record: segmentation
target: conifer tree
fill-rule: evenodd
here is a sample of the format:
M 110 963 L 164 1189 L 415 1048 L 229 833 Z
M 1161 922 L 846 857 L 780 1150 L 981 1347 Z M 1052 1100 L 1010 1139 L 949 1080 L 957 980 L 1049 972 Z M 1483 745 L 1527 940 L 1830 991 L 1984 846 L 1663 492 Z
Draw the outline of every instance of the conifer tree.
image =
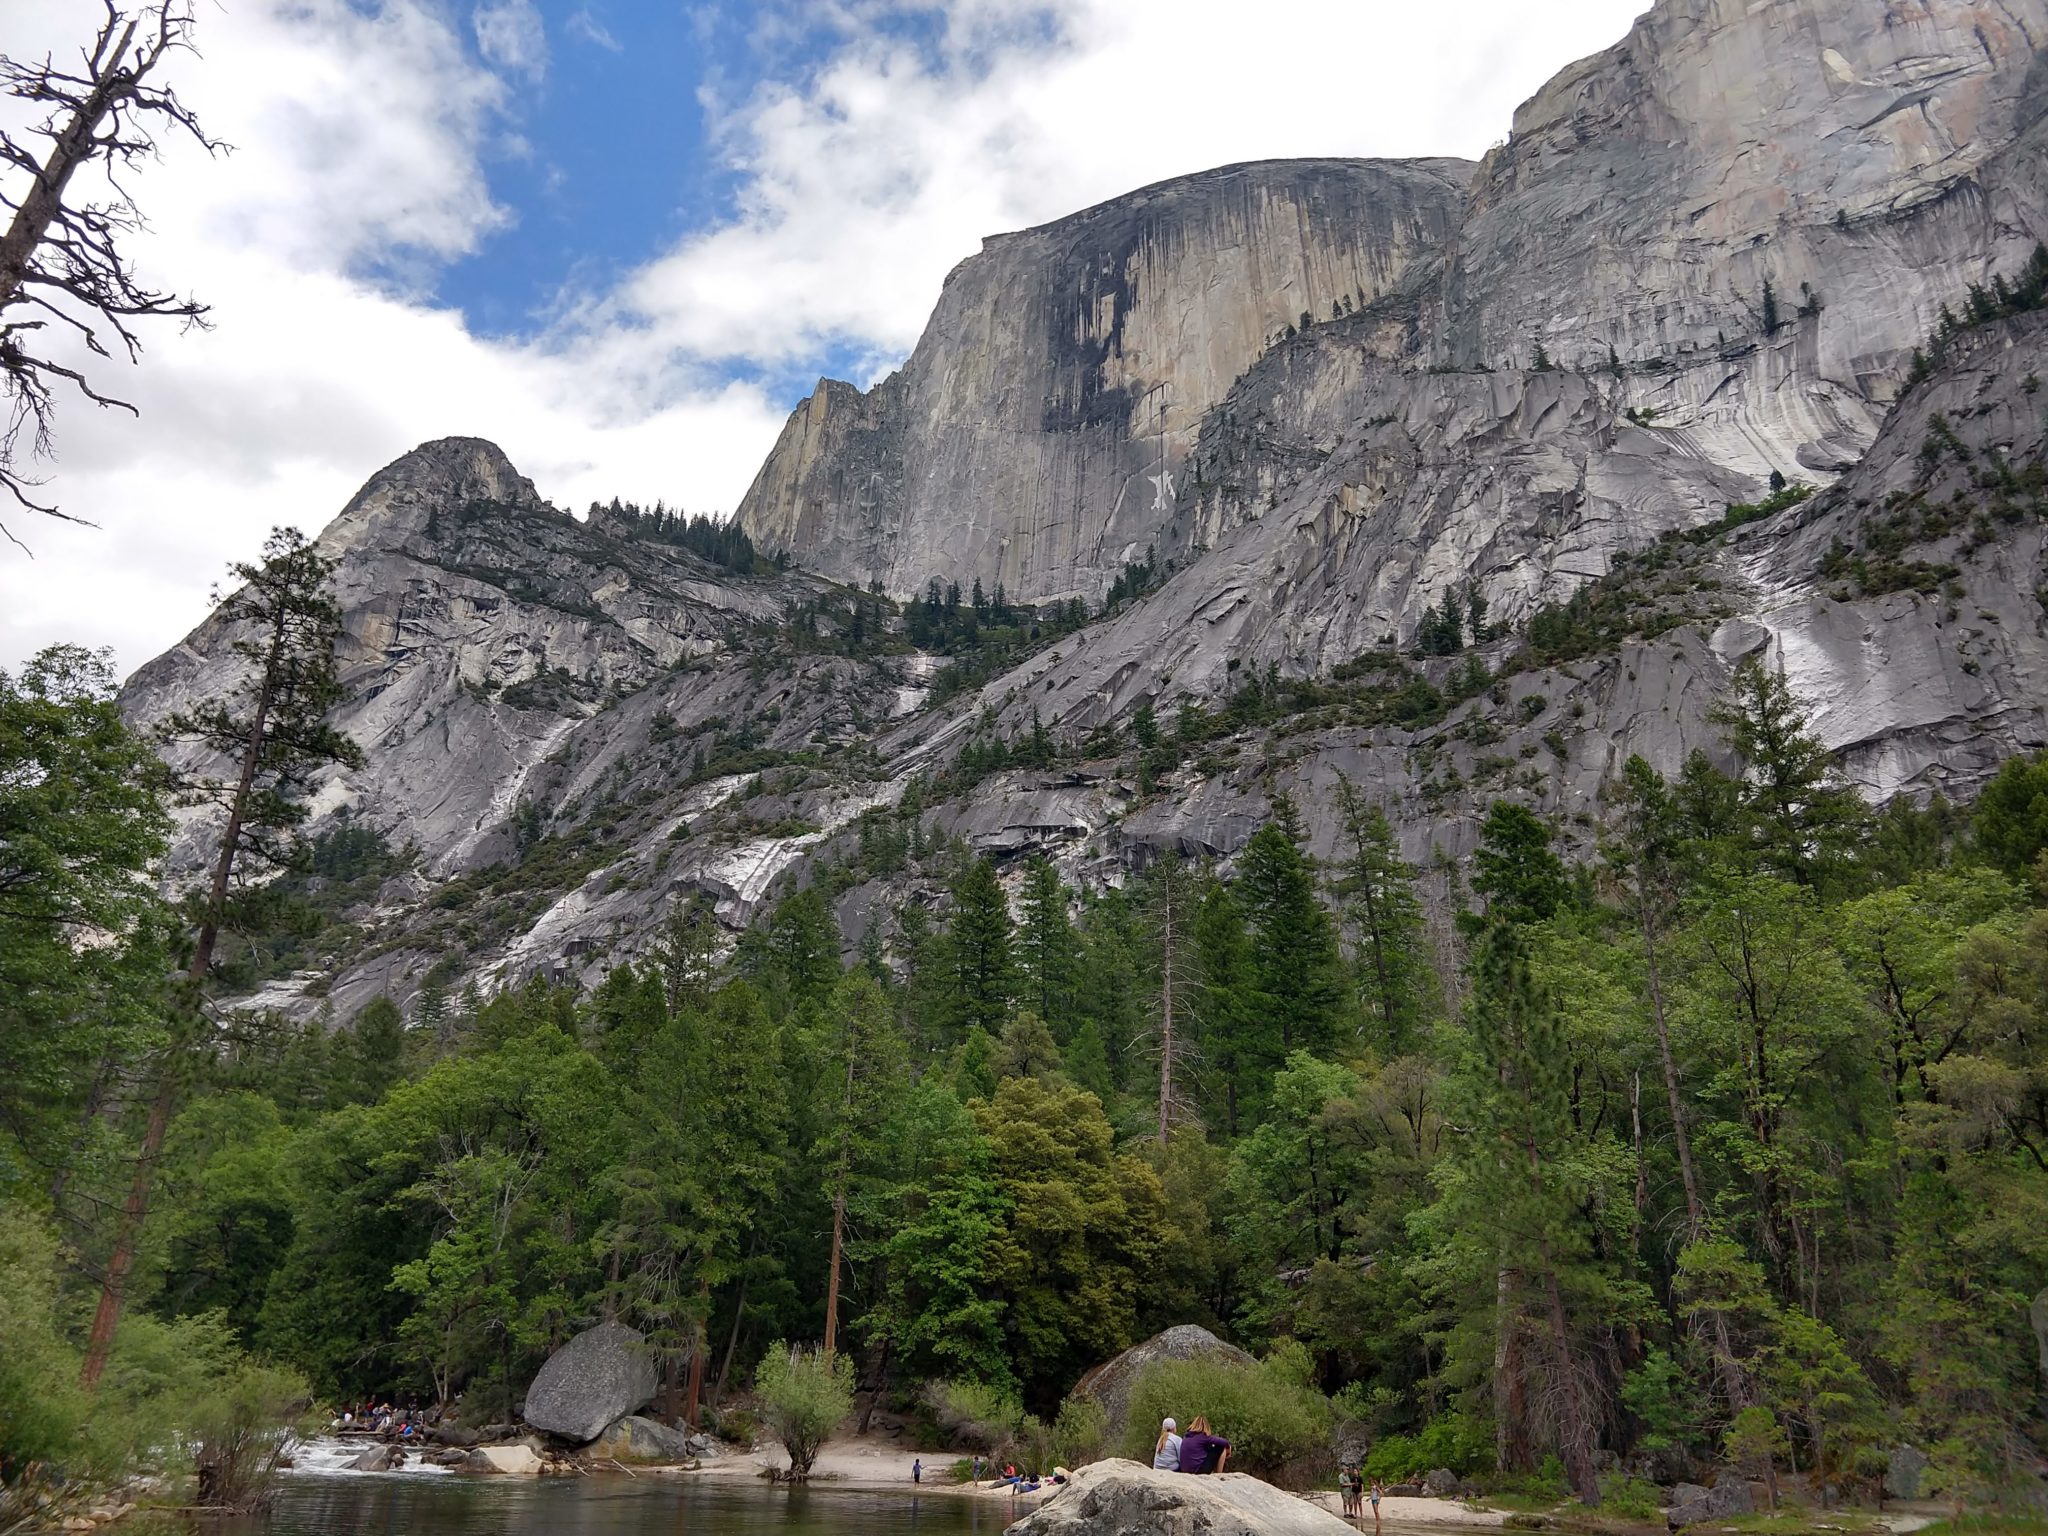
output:
M 951 1013 L 956 1032 L 979 1027 L 993 1035 L 999 1032 L 1010 1005 L 1013 981 L 1012 920 L 992 863 L 982 856 L 965 860 L 952 888 L 954 908 L 945 937 L 951 974 Z
M 1810 732 L 1804 711 L 1782 675 L 1751 656 L 1737 668 L 1724 698 L 1709 712 L 1708 720 L 1722 728 L 1729 745 L 1746 766 L 1742 816 L 1750 857 L 1799 884 L 1813 886 L 1830 880 L 1865 833 L 1867 813 L 1860 799 L 1840 776 L 1830 751 Z
M 1423 947 L 1422 909 L 1414 890 L 1414 868 L 1402 859 L 1391 825 L 1380 807 L 1368 804 L 1356 786 L 1340 773 L 1337 797 L 1349 850 L 1333 888 L 1347 912 L 1358 945 L 1354 966 L 1369 1031 L 1391 1055 L 1410 1049 L 1420 1024 L 1423 983 L 1429 969 Z
M 849 1200 L 856 1182 L 870 1178 L 882 1160 L 880 1141 L 897 1108 L 907 1077 L 906 1053 L 880 986 L 863 970 L 856 970 L 837 983 L 830 996 L 816 1054 L 839 1081 L 833 1085 L 833 1099 L 819 1138 L 832 1206 L 831 1256 L 826 1291 L 823 1348 L 828 1356 L 836 1349 L 841 1275 Z
M 195 1016 L 220 932 L 230 919 L 235 883 L 283 867 L 291 856 L 291 835 L 307 816 L 303 800 L 318 773 L 334 765 L 361 767 L 363 754 L 353 741 L 326 723 L 326 715 L 343 698 L 334 658 L 341 616 L 326 590 L 333 566 L 296 529 L 278 528 L 267 539 L 261 564 L 238 562 L 231 569 L 243 585 L 218 604 L 217 619 L 235 632 L 232 648 L 252 669 L 235 695 L 171 716 L 163 729 L 169 739 L 191 741 L 234 766 L 233 779 L 198 778 L 187 787 L 193 801 L 218 804 L 225 817 L 209 886 L 198 907 L 197 933 L 187 975 Z M 124 1210 L 109 1258 L 80 1380 L 89 1389 L 98 1383 L 118 1323 L 128 1274 L 148 1208 L 152 1179 L 179 1093 L 180 1061 L 174 1051 L 157 1069 L 158 1084 Z
M 1166 855 L 1148 873 L 1143 897 L 1152 999 L 1152 1050 L 1157 1057 L 1157 1136 L 1163 1146 L 1173 1123 L 1186 1117 L 1193 1099 L 1190 1077 L 1194 1052 L 1192 1003 L 1198 989 L 1196 962 L 1196 887 L 1187 870 L 1177 855 Z
M 1277 1055 L 1267 1022 L 1256 1006 L 1251 945 L 1243 913 L 1229 884 L 1211 879 L 1196 910 L 1194 925 L 1196 965 L 1200 978 L 1195 1010 L 1198 1047 L 1207 1066 L 1205 1095 L 1211 1123 L 1226 1136 L 1235 1138 L 1248 1107 L 1260 1098 L 1256 1080 L 1257 1063 Z
M 1316 895 L 1313 865 L 1288 828 L 1299 825 L 1298 812 L 1283 798 L 1276 804 L 1274 816 L 1249 840 L 1241 860 L 1238 895 L 1254 938 L 1254 979 L 1260 1006 L 1271 1011 L 1279 1054 L 1261 1063 L 1267 1075 L 1293 1050 L 1326 1051 L 1333 1042 L 1337 1008 L 1341 995 L 1340 966 L 1333 923 Z
M 1076 988 L 1080 945 L 1069 915 L 1070 892 L 1051 862 L 1038 856 L 1027 866 L 1022 897 L 1022 914 L 1015 945 L 1019 1003 L 1032 1009 L 1051 1031 L 1056 1041 L 1065 1041 L 1076 1024 Z

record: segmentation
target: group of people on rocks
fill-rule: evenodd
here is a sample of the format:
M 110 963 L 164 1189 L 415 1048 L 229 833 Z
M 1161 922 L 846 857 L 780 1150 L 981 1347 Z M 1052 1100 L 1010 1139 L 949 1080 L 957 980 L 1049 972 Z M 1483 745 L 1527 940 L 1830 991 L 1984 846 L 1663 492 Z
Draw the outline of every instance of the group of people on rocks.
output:
M 1154 1469 L 1194 1474 L 1220 1473 L 1226 1470 L 1231 1447 L 1231 1441 L 1214 1434 L 1206 1416 L 1197 1415 L 1189 1425 L 1185 1434 L 1181 1433 L 1175 1419 L 1171 1417 L 1163 1419 L 1152 1462 Z
M 381 1404 L 369 1401 L 364 1403 L 347 1407 L 331 1425 L 331 1429 L 365 1431 L 376 1434 L 395 1433 L 400 1439 L 410 1439 L 422 1433 L 433 1416 L 422 1416 L 416 1405 L 408 1403 L 403 1409 L 388 1401 Z

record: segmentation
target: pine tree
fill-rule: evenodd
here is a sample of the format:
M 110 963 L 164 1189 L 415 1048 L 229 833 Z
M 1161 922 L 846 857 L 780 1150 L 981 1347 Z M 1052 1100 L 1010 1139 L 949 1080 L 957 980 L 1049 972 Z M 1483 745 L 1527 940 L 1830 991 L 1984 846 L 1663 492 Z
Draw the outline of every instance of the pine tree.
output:
M 1069 916 L 1070 891 L 1050 862 L 1039 856 L 1027 866 L 1022 897 L 1022 916 L 1015 945 L 1019 1003 L 1032 1009 L 1051 1031 L 1056 1041 L 1065 1042 L 1077 1022 L 1076 991 L 1080 944 Z
M 1414 889 L 1415 868 L 1403 861 L 1390 823 L 1381 808 L 1367 804 L 1353 782 L 1339 774 L 1338 801 L 1349 851 L 1333 889 L 1345 907 L 1357 944 L 1354 968 L 1367 1024 L 1377 1045 L 1398 1056 L 1413 1046 L 1421 1023 L 1423 987 L 1428 968 L 1422 934 L 1422 910 Z
M 1009 1010 L 1013 980 L 1012 920 L 992 863 L 984 857 L 966 860 L 952 888 L 954 907 L 946 938 L 950 961 L 952 993 L 950 1014 L 956 1034 L 975 1027 L 997 1034 Z
M 1463 1139 L 1458 1178 L 1450 1183 L 1450 1221 L 1480 1235 L 1490 1253 L 1496 1295 L 1495 1412 L 1502 1470 L 1525 1469 L 1536 1437 L 1529 1421 L 1546 1403 L 1571 1487 L 1589 1505 L 1599 1498 L 1593 1460 L 1598 1420 L 1566 1303 L 1567 1267 L 1586 1263 L 1579 1208 L 1587 1193 L 1584 1171 L 1575 1165 L 1566 1085 L 1571 1067 L 1557 1006 L 1533 978 L 1528 937 L 1515 922 L 1492 923 L 1474 955 L 1472 990 L 1464 1019 L 1471 1052 L 1457 1090 L 1468 1135 Z M 1535 1366 L 1528 1343 L 1540 1349 L 1544 1391 L 1532 1394 L 1526 1381 Z
M 865 971 L 854 971 L 837 984 L 831 994 L 816 1055 L 836 1079 L 832 1102 L 819 1136 L 820 1161 L 824 1164 L 833 1213 L 822 1347 L 829 1356 L 836 1348 L 841 1273 L 848 1207 L 856 1182 L 871 1178 L 883 1159 L 881 1139 L 897 1109 L 907 1078 L 906 1052 L 881 989 Z
M 1195 1008 L 1197 1045 L 1207 1066 L 1205 1094 L 1211 1125 L 1233 1139 L 1261 1096 L 1258 1085 L 1257 1064 L 1278 1058 L 1277 1041 L 1272 1039 L 1269 1017 L 1256 1007 L 1251 943 L 1242 911 L 1230 886 L 1212 879 L 1194 915 L 1196 965 L 1201 981 Z
M 170 716 L 163 730 L 170 739 L 196 741 L 212 755 L 237 765 L 233 781 L 200 780 L 187 787 L 192 800 L 219 805 L 225 818 L 208 890 L 200 901 L 194 949 L 186 974 L 195 1004 L 209 974 L 219 934 L 230 921 L 234 884 L 286 866 L 292 854 L 292 835 L 307 815 L 304 800 L 317 774 L 332 766 L 361 767 L 364 758 L 358 745 L 326 723 L 326 715 L 342 698 L 335 658 L 341 615 L 326 591 L 333 565 L 295 529 L 278 528 L 267 539 L 261 564 L 237 563 L 231 569 L 243 585 L 220 603 L 215 617 L 237 635 L 231 647 L 252 669 L 234 696 Z M 84 1387 L 96 1386 L 114 1337 L 154 1175 L 179 1092 L 179 1062 L 163 1062 L 128 1198 L 108 1261 L 81 1375 Z
M 1481 827 L 1481 843 L 1474 855 L 1473 890 L 1486 899 L 1485 920 L 1490 923 L 1519 924 L 1546 921 L 1571 900 L 1573 893 L 1569 873 L 1552 848 L 1552 830 L 1528 808 L 1505 801 L 1494 801 Z
M 1143 897 L 1152 999 L 1152 1049 L 1157 1061 L 1157 1135 L 1164 1146 L 1172 1125 L 1188 1115 L 1193 1099 L 1190 1077 L 1194 1052 L 1192 1003 L 1197 991 L 1195 924 L 1196 892 L 1194 883 L 1178 856 L 1168 854 L 1148 870 Z
M 1254 978 L 1260 1006 L 1271 1011 L 1277 1034 L 1278 1056 L 1262 1063 L 1268 1075 L 1292 1050 L 1326 1051 L 1333 1044 L 1341 984 L 1334 926 L 1316 894 L 1313 866 L 1288 827 L 1300 825 L 1293 807 L 1283 799 L 1275 806 L 1275 815 L 1248 842 L 1241 860 L 1237 891 L 1254 938 Z
M 1723 729 L 1728 744 L 1744 763 L 1743 828 L 1751 857 L 1799 884 L 1813 886 L 1832 880 L 1867 831 L 1867 812 L 1861 800 L 1840 776 L 1831 752 L 1811 733 L 1802 707 L 1782 675 L 1752 656 L 1737 667 L 1726 695 L 1709 711 L 1708 720 Z

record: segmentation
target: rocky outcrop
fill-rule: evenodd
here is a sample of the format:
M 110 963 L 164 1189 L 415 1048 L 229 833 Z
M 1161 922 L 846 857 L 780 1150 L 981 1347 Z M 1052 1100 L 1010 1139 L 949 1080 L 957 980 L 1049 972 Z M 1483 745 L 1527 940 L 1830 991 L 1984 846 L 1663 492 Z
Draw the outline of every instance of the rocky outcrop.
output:
M 1127 1420 L 1130 1393 L 1145 1369 L 1158 1361 L 1212 1359 L 1241 1364 L 1252 1364 L 1252 1356 L 1218 1338 L 1207 1329 L 1191 1324 L 1174 1326 L 1134 1346 L 1084 1374 L 1074 1388 L 1075 1394 L 1093 1398 L 1105 1408 L 1112 1440 L 1120 1434 Z
M 524 1418 L 532 1427 L 581 1444 L 595 1439 L 623 1416 L 632 1414 L 652 1400 L 657 1389 L 656 1376 L 641 1333 L 622 1324 L 606 1322 L 578 1334 L 551 1355 L 534 1378 L 525 1398 Z
M 1732 1477 L 1724 1477 L 1711 1488 L 1690 1484 L 1680 1484 L 1675 1487 L 1667 1514 L 1668 1523 L 1675 1529 L 1709 1519 L 1720 1519 L 1752 1513 L 1756 1505 L 1748 1482 Z
M 906 365 L 867 393 L 827 380 L 796 410 L 738 510 L 754 540 L 840 581 L 908 596 L 936 577 L 1027 601 L 1100 596 L 1121 567 L 1160 535 L 1199 423 L 1279 334 L 1385 295 L 1442 248 L 1462 210 L 1467 163 L 1319 160 L 1243 164 L 1161 183 L 1036 229 L 994 237 L 950 274 L 928 327 Z
M 708 1436 L 695 1436 L 636 1414 L 623 1416 L 604 1430 L 586 1449 L 587 1454 L 598 1458 L 637 1463 L 671 1463 L 689 1460 L 713 1448 Z
M 545 1465 L 541 1457 L 531 1446 L 524 1443 L 481 1447 L 467 1452 L 458 1464 L 462 1471 L 499 1475 L 536 1476 L 541 1474 Z
M 1235 1536 L 1341 1536 L 1353 1528 L 1332 1513 L 1253 1477 L 1235 1473 L 1195 1476 L 1158 1471 L 1127 1460 L 1113 1459 L 1082 1466 L 1061 1490 L 1007 1530 L 1006 1536 L 1212 1536 L 1223 1531 Z

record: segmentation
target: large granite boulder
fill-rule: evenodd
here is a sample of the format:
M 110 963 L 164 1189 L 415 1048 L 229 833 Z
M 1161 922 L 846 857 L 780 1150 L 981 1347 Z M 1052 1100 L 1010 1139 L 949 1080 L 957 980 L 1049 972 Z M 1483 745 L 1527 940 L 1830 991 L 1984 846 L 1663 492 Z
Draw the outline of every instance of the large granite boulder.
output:
M 1752 1513 L 1756 1504 L 1749 1483 L 1738 1478 L 1725 1477 L 1710 1489 L 1684 1484 L 1674 1491 L 1674 1499 L 1667 1516 L 1669 1524 L 1675 1528 L 1710 1519 L 1718 1519 Z
M 533 1427 L 580 1443 L 594 1440 L 618 1419 L 635 1412 L 653 1399 L 659 1385 L 641 1333 L 624 1325 L 608 1321 L 579 1334 L 551 1355 L 534 1379 L 526 1395 L 524 1419 Z
M 1914 1500 L 1920 1498 L 1922 1478 L 1928 1465 L 1928 1457 L 1917 1448 L 1905 1443 L 1890 1448 L 1884 1479 L 1884 1490 L 1887 1497 L 1904 1500 Z
M 1159 1360 L 1187 1360 L 1211 1357 L 1250 1365 L 1253 1357 L 1197 1325 L 1180 1325 L 1168 1329 L 1128 1349 L 1111 1360 L 1088 1371 L 1075 1386 L 1075 1393 L 1093 1398 L 1105 1409 L 1112 1438 L 1121 1433 L 1126 1421 L 1131 1389 L 1145 1368 Z
M 1353 1529 L 1333 1513 L 1244 1473 L 1195 1476 L 1158 1471 L 1128 1460 L 1112 1459 L 1083 1466 L 1059 1492 L 1008 1529 L 1006 1536 L 1204 1536 L 1223 1532 L 1233 1536 L 1347 1536 Z
M 668 1463 L 686 1461 L 697 1453 L 691 1448 L 695 1437 L 654 1420 L 637 1415 L 627 1415 L 614 1422 L 587 1448 L 591 1455 L 623 1462 Z
M 480 1473 L 531 1476 L 539 1475 L 543 1468 L 542 1458 L 526 1443 L 516 1442 L 509 1445 L 481 1447 L 467 1452 L 459 1465 L 463 1470 Z

